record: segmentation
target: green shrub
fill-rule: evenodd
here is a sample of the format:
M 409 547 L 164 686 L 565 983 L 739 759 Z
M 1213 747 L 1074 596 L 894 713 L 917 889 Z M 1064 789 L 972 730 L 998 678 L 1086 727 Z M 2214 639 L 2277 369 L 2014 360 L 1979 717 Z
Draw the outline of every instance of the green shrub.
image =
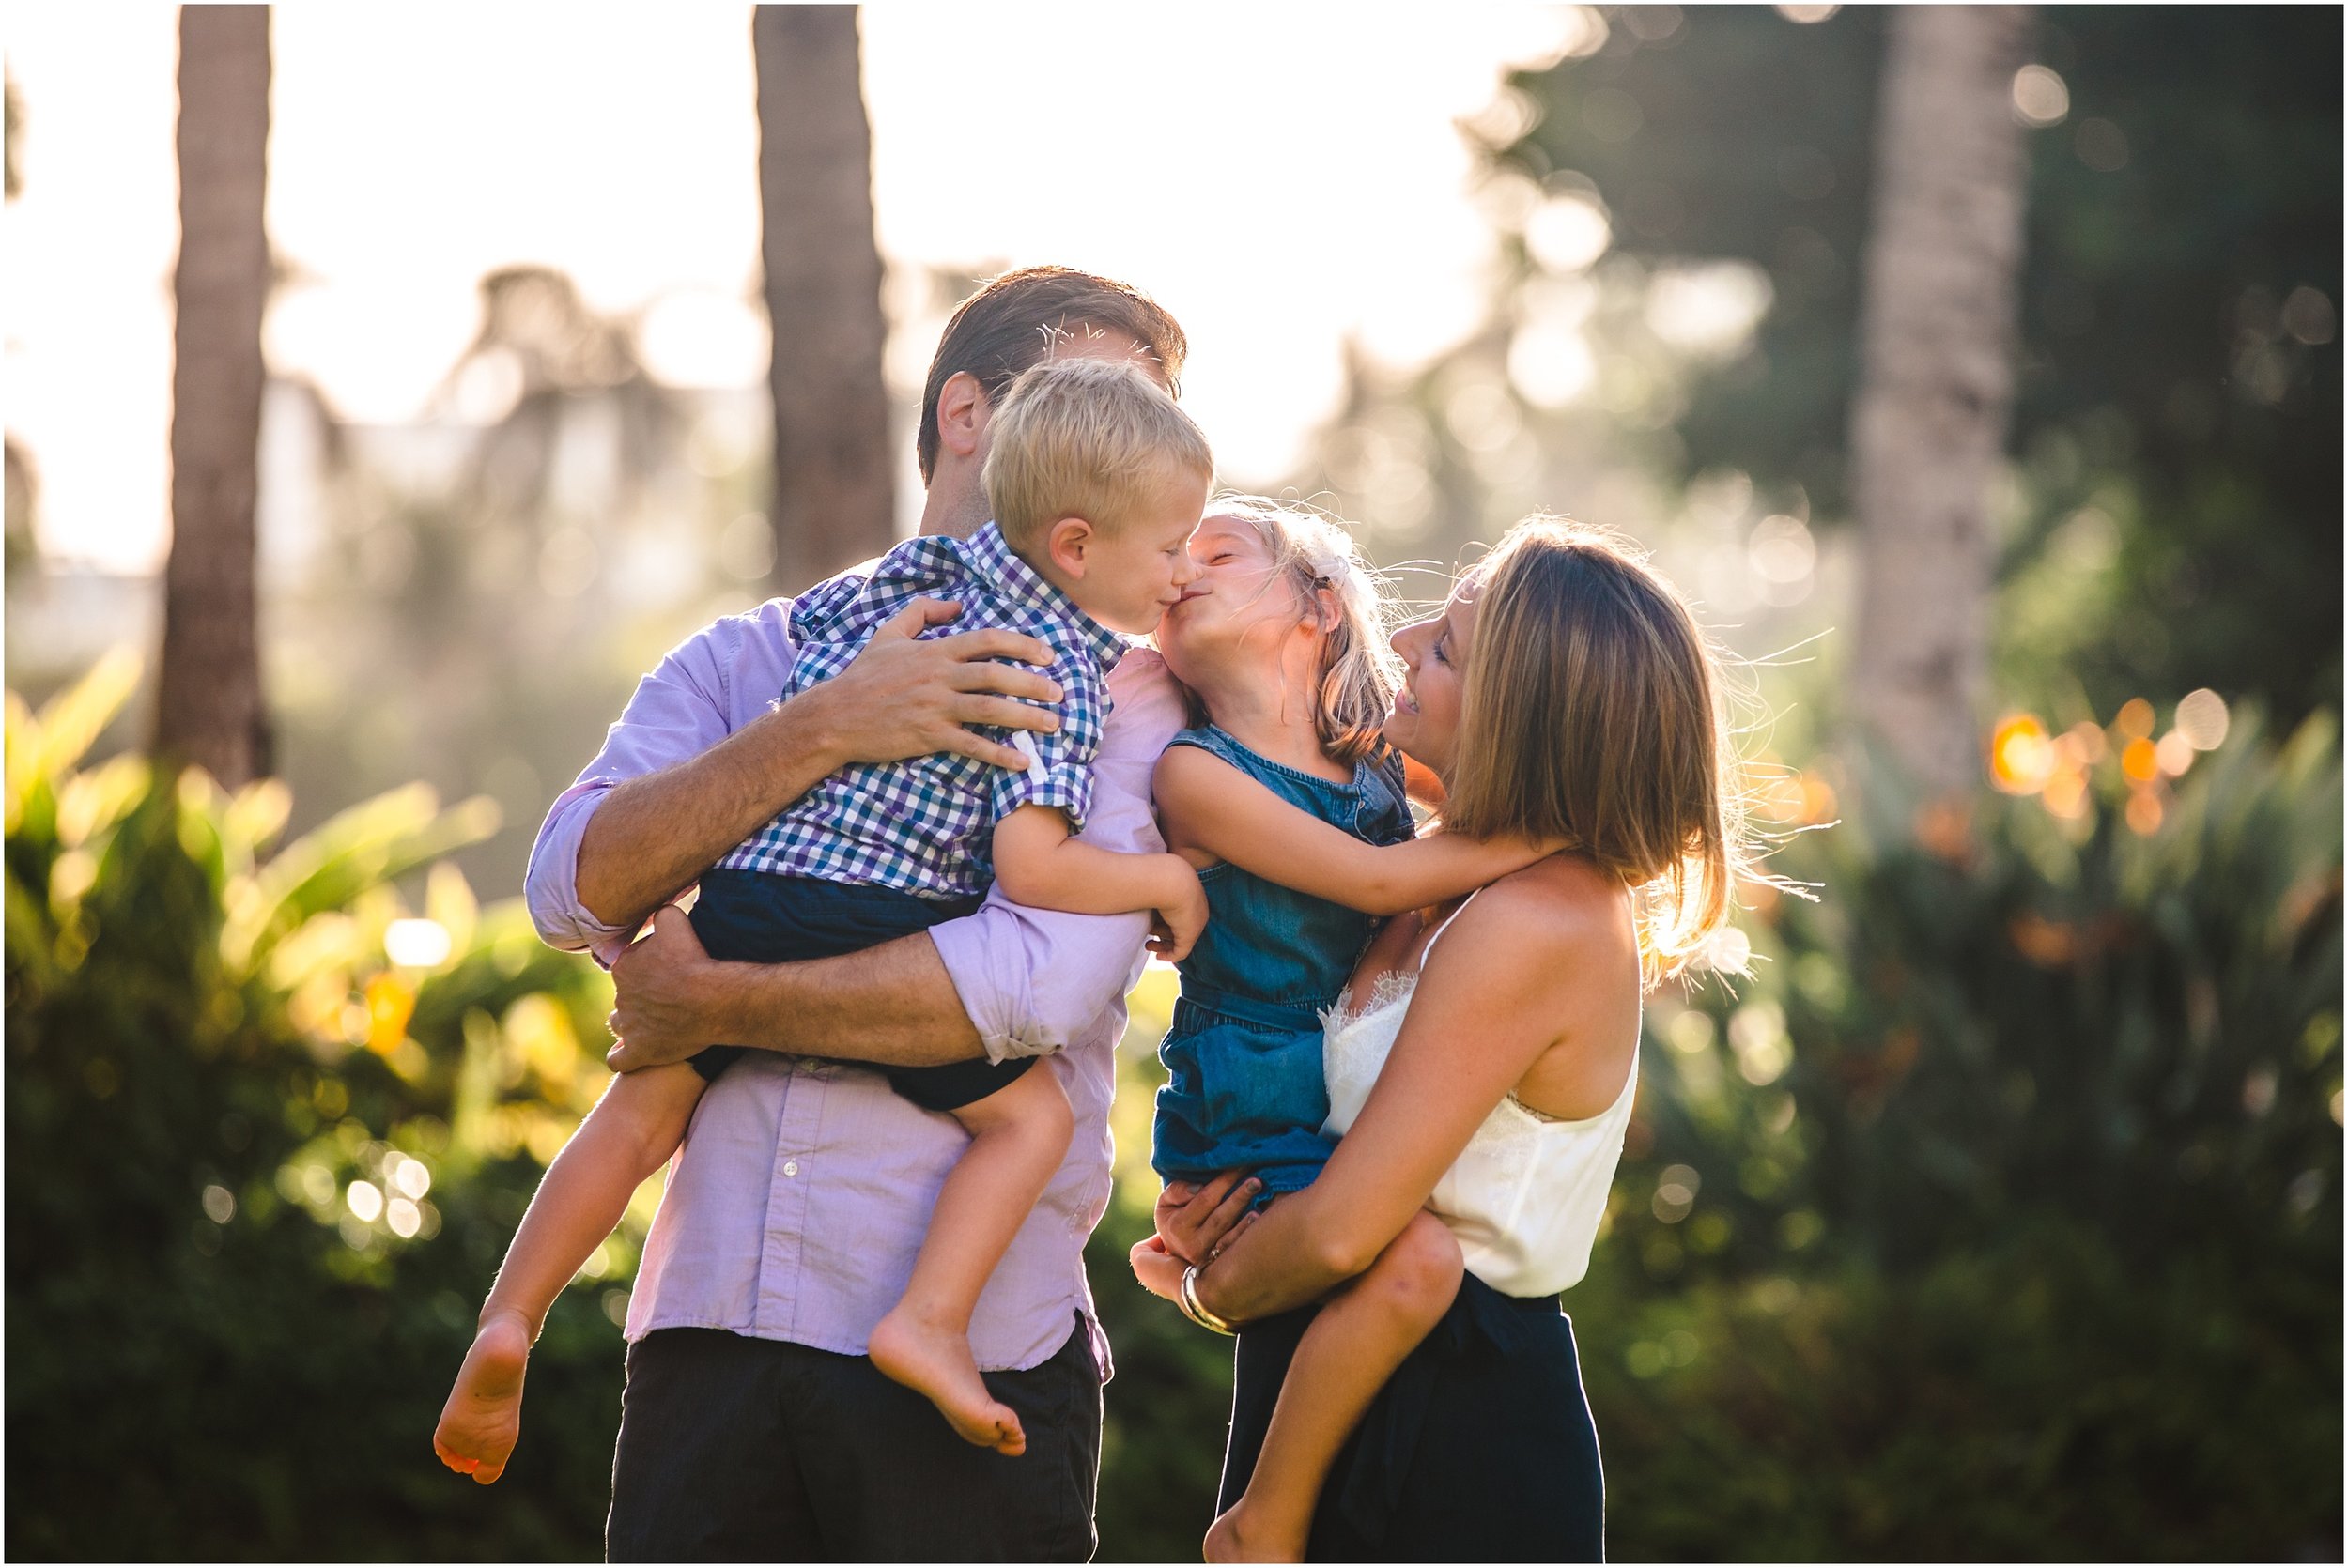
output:
M 2193 763 L 2149 833 L 2126 826 L 2120 786 L 2068 821 L 2031 799 L 1984 796 L 1964 835 L 1852 824 L 1796 841 L 1781 865 L 1823 885 L 1820 901 L 1783 900 L 1754 932 L 1754 977 L 1655 1008 L 1639 1113 L 1593 1278 L 1569 1294 L 1609 1466 L 1611 1542 L 1623 1558 L 2274 1558 L 2338 1552 L 2340 1528 L 2340 776 L 2336 727 L 2320 715 L 2277 749 L 2239 716 L 2227 746 Z
M 390 883 L 494 825 L 478 803 L 441 812 L 417 790 L 380 797 L 264 858 L 288 803 L 270 783 L 224 799 L 199 775 L 159 778 L 136 757 L 79 772 L 79 756 L 128 690 L 129 669 L 111 663 L 34 719 L 10 694 L 7 737 L 8 1546 L 12 1555 L 83 1559 L 587 1557 L 596 1555 L 620 1378 L 619 1333 L 591 1288 L 565 1293 L 540 1344 L 520 1463 L 494 1489 L 476 1488 L 438 1465 L 428 1437 L 487 1282 L 549 1150 L 596 1091 L 601 1065 L 576 1043 L 596 1036 L 609 994 L 594 966 L 543 949 L 514 905 L 475 911 L 460 879 L 442 867 L 425 898 L 448 951 L 406 969 L 383 958 L 386 927 L 407 913 Z
M 2288 1272 L 2247 1282 L 2205 1250 L 2130 1268 L 2092 1226 L 2027 1219 L 1988 1249 L 1954 1251 L 1914 1271 L 1889 1271 L 1848 1258 L 1802 1273 L 1661 1288 L 1619 1251 L 1569 1296 L 1607 1467 L 1610 1554 L 1620 1560 L 2326 1560 L 2339 1537 L 2338 1280 Z

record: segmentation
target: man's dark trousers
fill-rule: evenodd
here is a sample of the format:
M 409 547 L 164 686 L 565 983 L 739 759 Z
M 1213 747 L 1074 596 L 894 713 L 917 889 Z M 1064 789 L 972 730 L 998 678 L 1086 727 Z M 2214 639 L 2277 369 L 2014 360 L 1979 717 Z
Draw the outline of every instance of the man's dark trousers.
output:
M 1048 1360 L 1025 1372 L 984 1374 L 990 1391 L 1020 1415 L 1027 1452 L 1012 1459 L 962 1441 L 927 1398 L 883 1376 L 868 1359 L 707 1329 L 657 1330 L 630 1346 L 606 1549 L 612 1562 L 753 1560 L 1088 1561 L 1096 1545 L 1092 1520 L 1102 1429 L 1101 1385 L 1085 1325 L 1078 1319 L 1069 1339 Z

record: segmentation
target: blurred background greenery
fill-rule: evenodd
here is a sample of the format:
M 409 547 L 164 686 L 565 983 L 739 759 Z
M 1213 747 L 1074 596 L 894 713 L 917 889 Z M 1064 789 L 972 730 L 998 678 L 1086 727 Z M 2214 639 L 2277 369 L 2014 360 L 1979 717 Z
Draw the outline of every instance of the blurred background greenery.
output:
M 1624 528 L 1651 547 L 1751 671 L 1746 714 L 1775 869 L 1815 885 L 1815 903 L 1753 887 L 1724 968 L 1650 1004 L 1638 1109 L 1590 1277 L 1568 1294 L 1608 1464 L 1611 1554 L 1621 1559 L 2337 1559 L 2341 1548 L 2340 19 L 2336 9 L 2047 8 L 2027 15 L 2027 63 L 1998 83 L 2022 137 L 2010 416 L 1985 511 L 1982 647 L 1987 701 L 1941 715 L 1970 770 L 1954 791 L 1909 776 L 1862 719 L 1853 628 L 1870 591 L 1850 410 L 1862 395 L 1868 256 L 1885 221 L 1880 115 L 1891 18 L 1866 8 L 1551 8 L 1551 45 L 1461 125 L 1494 257 L 1470 331 L 1409 363 L 1352 351 L 1340 397 L 1290 471 L 1239 476 L 1338 510 L 1413 596 L 1523 512 L 1549 507 Z M 301 523 L 300 551 L 262 547 L 251 686 L 268 719 L 198 773 L 149 759 L 204 754 L 155 731 L 156 637 L 167 576 L 109 585 L 61 558 L 39 529 L 39 453 L 9 443 L 7 807 L 8 1550 L 25 1557 L 595 1557 L 620 1390 L 619 1322 L 657 1181 L 555 1311 L 538 1351 L 516 1466 L 489 1490 L 441 1470 L 427 1437 L 491 1272 L 542 1167 L 600 1091 L 608 982 L 589 961 L 541 947 L 514 897 L 533 824 L 661 649 L 706 619 L 783 591 L 792 468 L 776 469 L 766 393 L 670 386 L 646 364 L 639 333 L 550 266 L 485 276 L 476 340 L 447 374 L 443 412 L 403 428 L 350 421 L 308 382 L 269 372 L 243 445 L 309 457 L 259 468 L 259 503 Z M 1100 1495 L 1104 1559 L 1188 1559 L 1209 1515 L 1228 1396 L 1228 1350 L 1130 1284 L 1122 1254 L 1148 1225 L 1147 1119 L 1172 976 L 1151 970 L 1122 1051 L 1117 1196 L 1087 1255 L 1116 1356 Z M 892 338 L 925 359 L 941 312 L 992 264 L 891 269 Z M 288 285 L 283 262 L 245 280 L 255 300 Z

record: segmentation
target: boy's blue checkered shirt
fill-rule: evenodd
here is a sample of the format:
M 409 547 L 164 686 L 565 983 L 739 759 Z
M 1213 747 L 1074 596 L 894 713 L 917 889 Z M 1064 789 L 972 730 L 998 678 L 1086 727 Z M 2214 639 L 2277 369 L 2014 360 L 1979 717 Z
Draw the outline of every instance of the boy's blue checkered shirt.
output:
M 1030 769 L 1021 774 L 946 751 L 889 764 L 855 764 L 832 775 L 718 863 L 720 867 L 892 888 L 937 899 L 982 893 L 990 884 L 993 824 L 1023 804 L 1057 807 L 1078 831 L 1089 813 L 1093 765 L 1109 706 L 1105 679 L 1127 646 L 1013 553 L 991 521 L 967 542 L 946 536 L 919 536 L 891 548 L 868 577 L 842 575 L 799 597 L 789 619 L 796 656 L 783 699 L 841 672 L 859 653 L 875 629 L 919 596 L 951 599 L 963 606 L 959 618 L 925 637 L 997 627 L 1037 637 L 1054 652 L 1046 674 L 1063 689 L 1059 730 L 1047 733 L 979 727 L 981 732 L 1030 753 Z

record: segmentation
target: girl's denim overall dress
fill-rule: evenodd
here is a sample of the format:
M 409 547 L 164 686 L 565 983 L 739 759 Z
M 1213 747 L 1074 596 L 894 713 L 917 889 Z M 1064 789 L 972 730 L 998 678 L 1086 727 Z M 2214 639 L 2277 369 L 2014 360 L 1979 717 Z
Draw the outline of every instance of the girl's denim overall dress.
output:
M 1371 916 L 1288 888 L 1226 863 L 1199 873 L 1210 908 L 1210 923 L 1181 967 L 1182 993 L 1160 1052 L 1170 1080 L 1157 1094 L 1151 1163 L 1162 1178 L 1202 1179 L 1228 1168 L 1246 1168 L 1264 1183 L 1263 1201 L 1311 1183 L 1335 1145 L 1321 1130 L 1330 1110 L 1323 1076 L 1321 1011 L 1334 1005 L 1371 931 Z M 1331 783 L 1261 757 L 1213 726 L 1183 730 L 1172 743 L 1205 749 L 1312 815 L 1374 845 L 1399 843 L 1414 835 L 1398 759 L 1357 762 L 1351 783 Z

